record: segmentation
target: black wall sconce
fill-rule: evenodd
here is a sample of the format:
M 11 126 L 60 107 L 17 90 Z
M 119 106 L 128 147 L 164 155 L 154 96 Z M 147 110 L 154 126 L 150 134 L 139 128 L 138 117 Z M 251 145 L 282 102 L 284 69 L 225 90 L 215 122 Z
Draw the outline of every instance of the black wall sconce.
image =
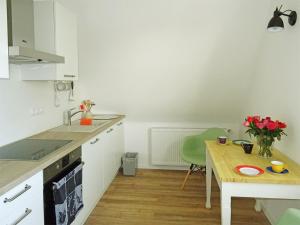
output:
M 281 6 L 278 10 L 278 7 L 276 7 L 276 9 L 274 12 L 273 16 L 269 22 L 268 25 L 267 30 L 273 32 L 278 32 L 283 30 L 284 28 L 284 24 L 282 19 L 281 16 L 285 16 L 288 17 L 288 21 L 291 26 L 295 25 L 297 20 L 297 15 L 296 11 L 289 10 L 281 11 L 282 5 Z

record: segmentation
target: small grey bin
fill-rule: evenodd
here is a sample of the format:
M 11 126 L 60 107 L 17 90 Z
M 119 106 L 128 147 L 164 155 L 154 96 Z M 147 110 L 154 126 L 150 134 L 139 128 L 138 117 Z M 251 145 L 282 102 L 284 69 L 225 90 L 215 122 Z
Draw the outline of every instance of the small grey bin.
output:
M 135 176 L 136 174 L 136 169 L 138 165 L 138 153 L 134 152 L 128 152 L 124 154 L 122 158 L 123 174 L 123 175 L 128 176 Z

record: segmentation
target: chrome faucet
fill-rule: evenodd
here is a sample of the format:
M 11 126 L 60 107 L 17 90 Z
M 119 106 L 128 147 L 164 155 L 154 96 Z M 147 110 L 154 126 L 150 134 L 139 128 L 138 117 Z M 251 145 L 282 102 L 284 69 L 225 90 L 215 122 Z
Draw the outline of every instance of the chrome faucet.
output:
M 80 110 L 73 113 L 71 112 L 77 108 L 70 108 L 72 109 L 65 110 L 63 113 L 63 121 L 64 125 L 71 126 L 71 118 L 75 115 L 83 111 Z

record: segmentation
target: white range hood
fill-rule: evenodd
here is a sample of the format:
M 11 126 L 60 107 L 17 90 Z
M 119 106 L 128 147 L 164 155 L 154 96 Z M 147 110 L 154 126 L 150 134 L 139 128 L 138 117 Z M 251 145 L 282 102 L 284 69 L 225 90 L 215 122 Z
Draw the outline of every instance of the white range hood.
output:
M 7 0 L 8 27 L 9 56 L 10 63 L 16 64 L 43 63 L 64 63 L 64 57 L 54 54 L 36 50 L 35 48 L 34 41 L 34 0 Z

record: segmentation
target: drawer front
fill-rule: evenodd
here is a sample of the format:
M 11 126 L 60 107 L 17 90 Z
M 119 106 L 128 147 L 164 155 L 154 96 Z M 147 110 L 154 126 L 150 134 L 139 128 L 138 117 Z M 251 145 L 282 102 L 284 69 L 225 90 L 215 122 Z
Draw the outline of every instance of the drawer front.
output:
M 7 224 L 15 224 L 12 222 L 16 221 L 26 214 L 25 218 L 18 224 L 22 225 L 24 221 L 28 220 L 34 216 L 38 216 L 37 221 L 40 221 L 39 217 L 43 218 L 43 173 L 39 171 L 39 173 L 30 178 L 6 193 L 0 197 L 0 211 L 1 213 L 0 218 L 4 219 L 10 223 Z M 25 213 L 27 208 L 30 210 Z M 39 224 L 43 224 L 43 221 Z M 33 225 L 38 223 L 32 223 Z M 29 213 L 27 212 L 32 211 Z M 6 216 L 9 215 L 9 217 Z
M 32 207 L 29 206 L 29 208 L 17 208 L 15 211 L 11 212 L 10 213 L 8 217 L 3 221 L 6 221 L 0 224 L 7 225 L 43 225 L 44 223 L 44 221 L 43 212 L 40 212 L 39 209 Z

